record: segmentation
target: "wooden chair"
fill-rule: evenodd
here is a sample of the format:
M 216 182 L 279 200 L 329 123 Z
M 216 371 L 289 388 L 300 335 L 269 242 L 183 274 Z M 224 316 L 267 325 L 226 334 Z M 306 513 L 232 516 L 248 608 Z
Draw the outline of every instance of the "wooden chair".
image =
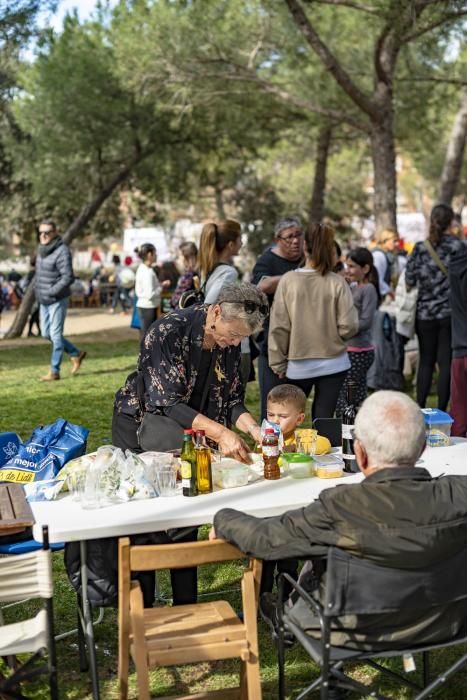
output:
M 171 607 L 145 608 L 139 582 L 131 580 L 131 572 L 191 567 L 217 562 L 244 559 L 245 555 L 234 546 L 221 540 L 165 545 L 131 546 L 129 538 L 120 538 L 119 543 L 119 667 L 118 672 L 120 700 L 126 700 L 128 692 L 128 673 L 130 652 L 136 667 L 139 700 L 150 700 L 148 671 L 150 666 L 167 666 L 240 657 L 240 688 L 197 694 L 195 699 L 209 698 L 261 700 L 257 630 L 257 601 L 262 563 L 253 559 L 243 573 L 242 583 L 243 622 L 237 615 L 228 602 L 224 600 Z

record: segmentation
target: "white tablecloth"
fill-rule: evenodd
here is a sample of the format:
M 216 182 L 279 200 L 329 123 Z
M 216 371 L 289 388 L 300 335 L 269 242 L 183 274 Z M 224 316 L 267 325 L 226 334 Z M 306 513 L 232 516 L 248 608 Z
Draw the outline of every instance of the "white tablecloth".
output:
M 36 522 L 33 529 L 34 537 L 40 541 L 42 525 L 49 525 L 49 537 L 51 542 L 88 540 L 102 537 L 119 536 L 211 523 L 216 512 L 224 507 L 235 508 L 260 517 L 278 515 L 288 510 L 305 506 L 317 498 L 323 489 L 359 481 L 363 478 L 360 473 L 337 479 L 320 479 L 316 477 L 305 479 L 282 478 L 277 481 L 260 481 L 244 487 L 217 491 L 211 494 L 190 498 L 179 496 L 136 501 L 94 510 L 85 510 L 68 495 L 56 501 L 31 503 Z M 428 469 L 433 476 L 444 474 L 467 474 L 467 440 L 455 439 L 449 447 L 427 448 L 417 465 Z

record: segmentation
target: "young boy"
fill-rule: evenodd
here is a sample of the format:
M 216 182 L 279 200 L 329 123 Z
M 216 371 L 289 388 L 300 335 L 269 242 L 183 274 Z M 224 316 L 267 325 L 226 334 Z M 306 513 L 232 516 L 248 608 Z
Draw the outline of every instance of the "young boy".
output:
M 275 386 L 269 393 L 267 399 L 267 420 L 279 425 L 281 429 L 283 437 L 285 451 L 295 440 L 294 432 L 303 422 L 305 417 L 306 401 L 306 395 L 299 387 L 289 384 Z
M 284 450 L 295 441 L 294 430 L 303 423 L 305 417 L 306 395 L 299 387 L 289 384 L 275 386 L 269 393 L 267 399 L 267 420 L 280 426 L 284 442 Z M 264 561 L 260 589 L 260 594 L 267 592 L 272 592 L 275 571 L 277 566 L 277 575 L 283 572 L 288 574 L 296 580 L 298 576 L 298 559 L 284 559 L 276 561 Z M 284 587 L 284 595 L 287 599 L 292 588 L 286 583 Z

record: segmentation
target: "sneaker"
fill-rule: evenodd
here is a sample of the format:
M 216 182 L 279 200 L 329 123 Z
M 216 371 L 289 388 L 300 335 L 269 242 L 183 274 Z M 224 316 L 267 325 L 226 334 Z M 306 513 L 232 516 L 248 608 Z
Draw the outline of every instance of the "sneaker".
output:
M 279 638 L 279 621 L 277 609 L 278 601 L 276 595 L 271 593 L 263 593 L 260 598 L 259 607 L 260 616 L 266 623 L 270 627 L 274 642 Z M 287 649 L 293 646 L 296 640 L 293 634 L 285 630 L 283 634 L 284 645 Z
M 73 375 L 77 373 L 80 368 L 82 362 L 85 358 L 88 352 L 84 351 L 80 351 L 78 355 L 79 356 L 71 357 L 70 356 L 70 360 L 72 364 L 72 368 L 71 372 Z
M 46 375 L 43 376 L 38 380 L 42 382 L 47 382 L 60 380 L 60 376 L 59 373 L 54 372 L 50 372 Z

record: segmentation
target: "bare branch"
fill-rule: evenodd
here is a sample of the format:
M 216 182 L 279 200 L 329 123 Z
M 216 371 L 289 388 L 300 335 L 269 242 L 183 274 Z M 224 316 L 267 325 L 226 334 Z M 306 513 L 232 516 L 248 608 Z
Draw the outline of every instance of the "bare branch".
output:
M 357 130 L 369 135 L 370 131 L 369 125 L 342 111 L 325 108 L 320 105 L 307 100 L 296 97 L 287 91 L 275 85 L 256 77 L 251 76 L 245 80 L 258 84 L 264 92 L 275 96 L 285 103 L 300 109 L 327 117 L 339 123 L 345 122 Z
M 451 13 L 444 15 L 440 17 L 435 21 L 422 27 L 415 31 L 402 37 L 401 38 L 401 43 L 408 43 L 421 36 L 442 25 L 447 23 L 454 22 L 462 18 L 467 16 L 467 9 L 455 13 Z
M 467 79 L 460 79 L 448 78 L 447 76 L 437 77 L 414 77 L 409 78 L 399 77 L 397 82 L 432 82 L 444 84 L 450 84 L 462 86 L 467 86 Z
M 260 39 L 249 54 L 248 59 L 248 69 L 252 70 L 255 66 L 256 58 L 263 46 L 263 41 L 264 40 Z
M 372 119 L 380 119 L 379 111 L 373 100 L 368 96 L 355 84 L 350 76 L 334 55 L 323 42 L 306 15 L 299 1 L 300 0 L 285 0 L 291 14 L 295 22 L 310 46 L 333 77 L 354 103 Z
M 325 4 L 330 5 L 343 6 L 347 7 L 374 15 L 379 15 L 380 13 L 376 8 L 367 5 L 363 5 L 349 0 L 305 0 L 306 3 Z

